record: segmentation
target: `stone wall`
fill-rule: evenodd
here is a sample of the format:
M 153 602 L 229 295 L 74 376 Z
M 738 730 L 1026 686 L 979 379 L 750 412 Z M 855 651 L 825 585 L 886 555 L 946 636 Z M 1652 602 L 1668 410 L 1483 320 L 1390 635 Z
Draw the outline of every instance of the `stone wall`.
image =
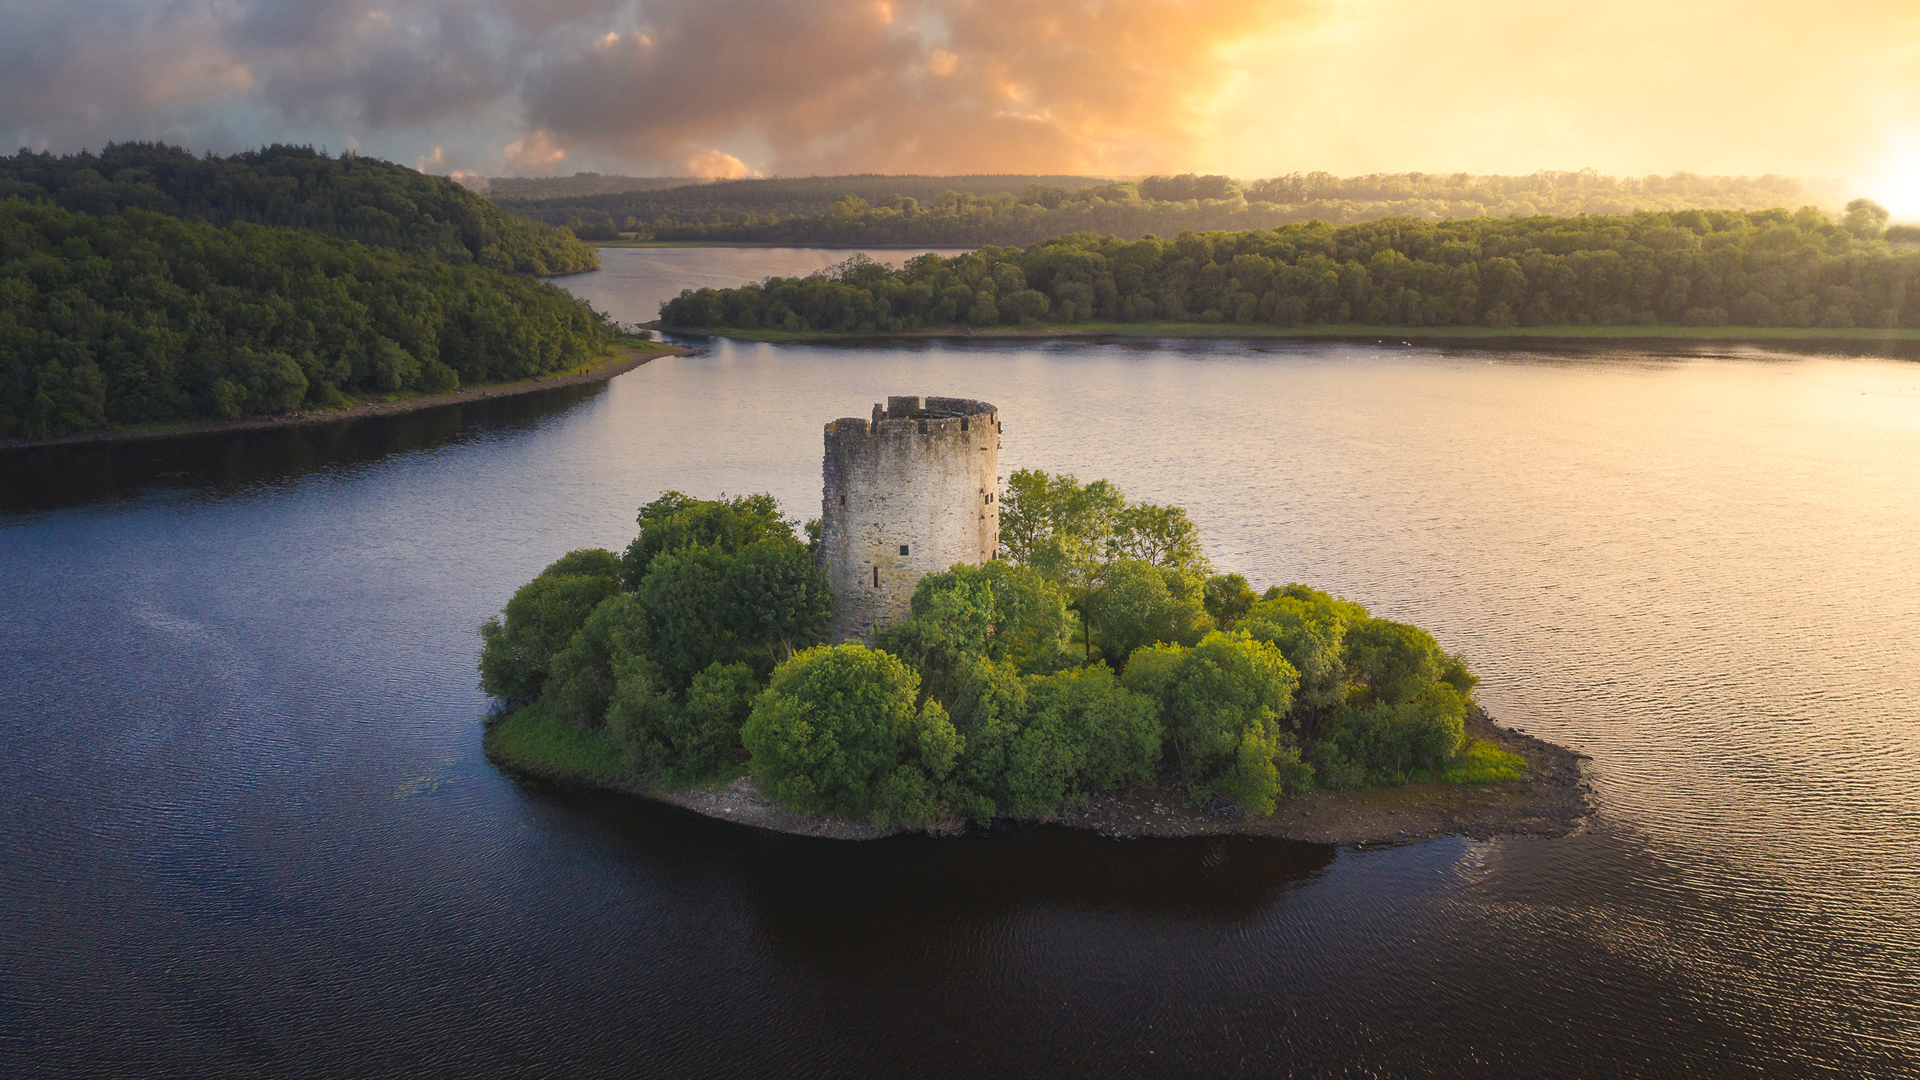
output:
M 961 563 L 978 566 L 992 558 L 998 547 L 998 460 L 1001 426 L 995 406 L 985 402 L 952 398 L 889 397 L 884 407 L 876 404 L 870 419 L 844 418 L 825 425 L 821 560 L 834 590 L 835 608 L 830 641 L 868 640 L 873 630 L 905 617 L 914 588 L 922 576 Z

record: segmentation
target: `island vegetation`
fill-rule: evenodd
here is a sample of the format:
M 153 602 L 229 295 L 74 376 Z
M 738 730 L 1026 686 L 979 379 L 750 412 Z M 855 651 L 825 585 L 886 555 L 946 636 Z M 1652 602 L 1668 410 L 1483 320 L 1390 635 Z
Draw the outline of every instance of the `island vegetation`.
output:
M 244 223 L 294 228 L 431 258 L 454 265 L 476 265 L 500 271 L 540 276 L 596 269 L 597 252 L 567 232 L 512 215 L 455 182 L 383 160 L 349 153 L 334 157 L 305 146 L 275 145 L 226 157 L 202 156 L 166 144 L 132 142 L 110 145 L 100 152 L 61 155 L 23 150 L 0 160 L 0 197 L 47 203 L 96 217 L 134 210 L 206 221 L 217 226 Z
M 658 191 L 533 201 L 502 200 L 503 206 L 594 240 L 878 246 L 962 247 L 1023 245 L 1077 232 L 1130 239 L 1195 231 L 1241 231 L 1314 221 L 1343 225 L 1386 218 L 1434 220 L 1468 217 L 1610 215 L 1690 209 L 1759 209 L 1815 203 L 1836 208 L 1842 200 L 1831 192 L 1781 177 L 1703 177 L 1690 174 L 1619 179 L 1584 171 L 1508 176 L 1416 173 L 1337 177 L 1324 173 L 1296 174 L 1242 184 L 1224 176 L 1153 176 L 1136 182 L 1064 177 L 847 177 L 735 181 Z
M 313 231 L 237 221 L 223 227 L 136 208 L 99 216 L 17 198 L 0 199 L 0 438 L 45 439 L 94 429 L 211 420 L 345 406 L 352 395 L 444 392 L 464 384 L 523 379 L 579 367 L 604 353 L 616 334 L 606 318 L 549 283 L 509 275 L 470 258 L 460 261 L 370 245 Z
M 1483 328 L 1631 326 L 1877 328 L 1920 328 L 1920 251 L 1887 236 L 1885 209 L 1857 199 L 1838 217 L 1808 207 L 1799 211 L 1680 210 L 1612 216 L 1384 220 L 1340 227 L 1318 222 L 1231 233 L 1186 233 L 1171 241 L 1077 234 L 1017 247 L 990 247 L 952 258 L 922 255 L 896 269 L 859 256 L 807 278 L 773 278 L 736 289 L 686 291 L 662 307 L 660 325 L 674 329 L 831 334 L 895 333 L 926 328 L 1171 323 L 1291 327 L 1362 324 L 1406 328 Z
M 1189 804 L 1258 817 L 1312 787 L 1343 789 L 1419 781 L 1492 782 L 1520 776 L 1522 759 L 1464 734 L 1478 679 L 1420 628 L 1372 616 L 1360 605 L 1296 583 L 1256 593 L 1240 575 L 1214 573 L 1183 510 L 1127 500 L 1113 485 L 1023 469 L 1011 475 L 1003 501 L 1001 556 L 981 567 L 958 565 L 920 580 L 908 616 L 864 644 L 820 645 L 832 599 L 813 546 L 767 495 L 705 501 L 670 492 L 640 510 L 640 534 L 624 552 L 573 551 L 521 589 L 482 630 L 481 687 L 506 707 L 487 735 L 490 755 L 524 772 L 643 791 L 718 784 L 748 773 L 766 796 L 797 811 L 897 829 L 1010 819 L 1049 820 L 1101 791 L 1156 785 Z

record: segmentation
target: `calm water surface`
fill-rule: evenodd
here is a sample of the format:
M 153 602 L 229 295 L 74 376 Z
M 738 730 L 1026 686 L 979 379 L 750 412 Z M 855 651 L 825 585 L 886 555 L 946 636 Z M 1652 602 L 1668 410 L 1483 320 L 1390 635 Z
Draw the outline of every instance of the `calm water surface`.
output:
M 737 287 L 773 276 L 790 277 L 806 276 L 859 254 L 897 267 L 924 251 L 895 249 L 842 249 L 781 247 L 759 248 L 688 248 L 599 248 L 602 270 L 554 280 L 623 324 L 641 324 L 657 319 L 660 305 L 686 289 Z M 932 249 L 944 256 L 957 255 L 968 249 Z
M 149 443 L 0 458 L 0 663 L 0 1070 L 21 1074 L 548 1075 L 1920 1076 L 1920 709 L 1920 557 L 1920 365 L 1868 358 L 1433 351 L 1350 346 L 1100 345 L 815 349 L 717 345 L 704 356 L 654 361 L 596 392 L 264 436 L 254 441 Z M 1117 842 L 1050 828 L 854 845 L 770 835 L 624 799 L 571 795 L 514 784 L 482 759 L 473 628 L 564 550 L 629 540 L 635 506 L 662 491 L 775 493 L 795 516 L 817 515 L 821 424 L 891 393 L 940 393 L 994 400 L 1006 416 L 1003 463 L 1113 478 L 1132 496 L 1187 505 L 1219 565 L 1264 583 L 1307 580 L 1426 627 L 1471 657 L 1496 716 L 1587 753 L 1601 812 L 1584 833 L 1559 840 L 1439 841 L 1366 851 L 1243 839 Z

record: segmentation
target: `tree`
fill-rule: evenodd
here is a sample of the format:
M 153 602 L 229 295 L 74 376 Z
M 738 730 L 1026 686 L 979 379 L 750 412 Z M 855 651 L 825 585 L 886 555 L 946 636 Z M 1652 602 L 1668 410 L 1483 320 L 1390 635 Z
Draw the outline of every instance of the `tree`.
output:
M 757 540 L 744 547 L 729 561 L 720 589 L 726 625 L 737 641 L 764 649 L 771 665 L 791 658 L 796 648 L 817 642 L 832 613 L 831 586 L 824 571 L 815 566 L 809 550 L 789 536 Z
M 601 726 L 615 686 L 614 668 L 617 657 L 634 652 L 635 614 L 632 598 L 616 593 L 599 602 L 565 647 L 553 655 L 542 694 L 552 718 L 584 729 Z
M 1198 642 L 1214 625 L 1204 605 L 1204 580 L 1194 573 L 1156 566 L 1138 559 L 1118 559 L 1104 566 L 1097 586 L 1089 592 L 1084 605 L 1104 655 L 1119 665 L 1143 646 L 1164 642 L 1190 645 Z
M 1206 574 L 1210 567 L 1203 553 L 1198 529 L 1188 518 L 1183 508 L 1145 503 L 1128 504 L 1117 516 L 1111 550 L 1118 557 L 1137 559 L 1158 566 Z
M 1296 584 L 1274 589 L 1250 609 L 1241 625 L 1253 639 L 1276 645 L 1300 674 L 1301 681 L 1295 703 L 1313 709 L 1326 709 L 1345 701 L 1348 675 L 1345 649 L 1349 621 L 1368 618 L 1365 608 Z
M 1298 752 L 1282 726 L 1299 676 L 1278 650 L 1243 633 L 1212 631 L 1193 648 L 1170 644 L 1149 645 L 1133 655 L 1123 679 L 1125 687 L 1158 700 L 1176 762 L 1197 796 L 1220 790 L 1234 797 L 1248 813 L 1270 814 L 1276 797 L 1288 783 L 1303 784 L 1308 774 L 1299 767 Z
M 649 570 L 656 555 L 692 546 L 715 546 L 720 555 L 734 556 L 752 544 L 771 539 L 795 540 L 792 524 L 781 518 L 777 501 L 768 493 L 713 500 L 696 499 L 676 491 L 668 491 L 640 508 L 637 517 L 641 532 L 622 555 L 622 583 L 629 589 L 636 589 Z
M 1232 630 L 1259 601 L 1259 596 L 1250 588 L 1246 579 L 1238 574 L 1212 575 L 1207 579 L 1203 595 L 1203 604 L 1219 630 Z
M 1888 210 L 1871 200 L 1859 197 L 1846 204 L 1843 227 L 1857 239 L 1868 240 L 1879 238 L 1890 216 Z
M 855 643 L 806 649 L 775 669 L 768 687 L 756 701 L 741 734 L 755 775 L 770 798 L 797 810 L 866 819 L 874 812 L 880 783 L 900 767 L 909 736 L 913 734 L 918 678 L 896 658 Z
M 875 645 L 902 658 L 921 673 L 923 694 L 950 703 L 979 661 L 1005 662 L 1021 673 L 1049 672 L 1073 662 L 1067 649 L 1071 623 L 1061 591 L 1032 569 L 996 559 L 979 568 L 958 564 L 946 571 L 925 575 L 915 588 L 907 618 L 878 632 Z
M 731 563 L 716 544 L 664 551 L 654 556 L 634 595 L 641 611 L 642 648 L 660 667 L 668 685 L 677 691 L 687 686 L 695 675 L 715 662 L 732 662 L 738 650 L 729 632 L 726 581 Z
M 599 574 L 563 572 L 593 562 L 592 555 L 576 551 L 558 562 L 515 593 L 506 606 L 502 617 L 493 618 L 481 627 L 483 647 L 479 665 L 483 691 L 512 705 L 526 704 L 541 695 L 553 656 L 566 648 L 597 606 L 616 591 L 615 581 Z

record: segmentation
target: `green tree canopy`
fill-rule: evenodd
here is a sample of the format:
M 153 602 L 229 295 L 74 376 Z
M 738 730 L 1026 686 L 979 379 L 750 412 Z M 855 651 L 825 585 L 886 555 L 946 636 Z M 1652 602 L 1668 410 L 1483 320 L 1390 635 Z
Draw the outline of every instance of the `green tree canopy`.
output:
M 638 514 L 639 534 L 622 556 L 624 584 L 630 589 L 637 587 L 648 571 L 656 555 L 690 546 L 715 546 L 721 555 L 734 556 L 750 545 L 768 539 L 795 540 L 792 524 L 781 517 L 777 501 L 767 493 L 709 500 L 697 499 L 676 491 L 668 491 L 640 508 Z
M 892 655 L 857 644 L 808 648 L 774 670 L 771 682 L 757 700 L 741 734 L 755 774 L 770 797 L 797 809 L 854 818 L 871 817 L 879 802 L 879 787 L 903 762 L 916 717 L 917 676 Z
M 1007 664 L 1023 674 L 1051 671 L 1074 662 L 1068 647 L 1071 623 L 1061 591 L 1031 568 L 995 559 L 979 568 L 958 564 L 949 570 L 924 576 L 915 588 L 907 618 L 876 633 L 875 645 L 903 658 L 922 674 L 924 691 L 947 702 L 970 676 L 971 664 L 982 659 Z
M 1104 655 L 1122 664 L 1141 647 L 1163 642 L 1193 645 L 1215 626 L 1204 603 L 1205 580 L 1196 573 L 1155 565 L 1141 560 L 1124 558 L 1106 564 L 1095 587 L 1087 594 L 1084 602 L 1094 637 Z
M 660 317 L 668 327 L 811 330 L 857 333 L 1034 322 L 1145 322 L 1387 326 L 1728 325 L 1759 327 L 1920 327 L 1920 253 L 1889 242 L 1878 208 L 1861 200 L 1839 219 L 1819 210 L 1680 209 L 1572 217 L 1537 214 L 1440 220 L 1399 216 L 1337 227 L 1320 221 L 1238 231 L 1181 232 L 1174 240 L 1126 239 L 1105 231 L 1061 232 L 1018 248 L 987 245 L 954 258 L 912 259 L 900 270 L 844 265 L 804 278 L 773 278 L 736 289 L 691 291 L 663 305 Z M 1010 545 L 1037 545 L 1048 537 L 1016 520 Z M 1010 502 L 1029 492 L 1013 487 Z
M 483 648 L 480 660 L 481 689 L 512 704 L 524 704 L 539 696 L 555 654 L 565 650 L 596 608 L 618 590 L 613 578 L 599 574 L 572 572 L 599 562 L 591 552 L 573 552 L 514 593 L 501 618 L 492 619 L 481 628 Z
M 97 218 L 16 199 L 0 199 L 0 437 L 52 437 L 100 426 L 232 417 L 344 405 L 351 394 L 448 390 L 458 385 L 526 378 L 583 365 L 604 353 L 615 332 L 600 314 L 549 284 L 293 229 L 238 223 L 222 228 L 136 210 Z
M 486 199 L 449 179 L 355 153 L 333 158 L 310 147 L 275 145 L 226 157 L 198 157 L 182 147 L 136 142 L 109 145 L 97 155 L 86 152 L 64 155 L 26 151 L 0 159 L 0 200 L 12 197 L 100 217 L 134 210 L 205 221 L 217 226 L 244 223 L 297 229 L 430 258 L 438 262 L 542 276 L 598 268 L 597 252 L 570 233 L 503 212 Z

